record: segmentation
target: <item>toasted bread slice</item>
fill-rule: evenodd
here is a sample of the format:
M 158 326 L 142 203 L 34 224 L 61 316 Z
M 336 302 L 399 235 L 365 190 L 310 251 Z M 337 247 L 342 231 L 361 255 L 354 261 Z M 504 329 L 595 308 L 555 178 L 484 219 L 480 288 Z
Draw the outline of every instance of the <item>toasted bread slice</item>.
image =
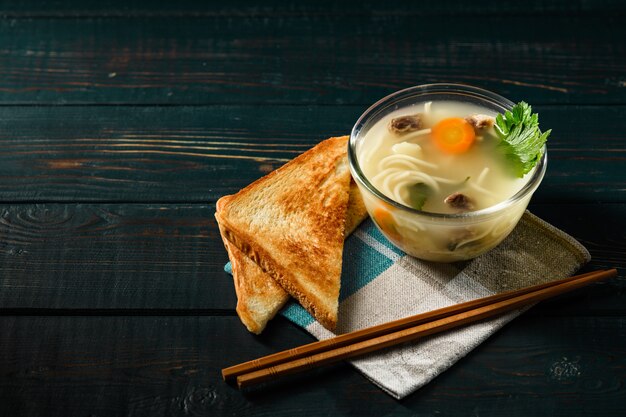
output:
M 290 298 L 288 293 L 272 278 L 268 274 L 264 273 L 260 267 L 222 236 L 230 260 L 237 299 L 236 311 L 242 322 L 251 333 L 260 334 L 267 324 Z
M 351 177 L 349 193 L 349 200 L 346 218 L 345 229 L 345 237 L 349 236 L 368 216 L 364 201 L 358 187 Z
M 349 196 L 350 177 L 346 155 L 347 137 L 340 137 L 326 140 L 264 177 L 247 186 L 235 195 L 224 197 L 218 201 L 217 219 L 224 237 L 251 259 L 273 278 L 326 328 L 333 330 L 336 325 L 346 214 Z
M 270 276 L 262 271 L 260 267 L 227 240 L 222 233 L 222 238 L 230 260 L 237 299 L 236 311 L 242 322 L 251 333 L 260 334 L 267 324 L 271 320 L 290 298 L 288 293 Z M 350 184 L 349 200 L 346 217 L 345 228 L 346 237 L 368 216 L 358 188 L 352 180 Z M 217 210 L 221 210 L 221 205 L 218 205 Z

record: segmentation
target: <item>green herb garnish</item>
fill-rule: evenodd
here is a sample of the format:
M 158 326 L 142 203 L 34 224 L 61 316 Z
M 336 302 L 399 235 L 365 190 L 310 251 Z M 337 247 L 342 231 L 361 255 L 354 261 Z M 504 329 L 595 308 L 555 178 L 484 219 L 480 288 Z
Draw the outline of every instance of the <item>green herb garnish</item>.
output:
M 421 211 L 427 199 L 431 193 L 431 189 L 426 184 L 422 183 L 417 183 L 409 187 L 409 200 L 412 207 Z
M 501 140 L 498 146 L 505 156 L 514 172 L 518 177 L 522 177 L 534 167 L 542 156 L 542 150 L 551 130 L 542 133 L 539 128 L 538 113 L 533 114 L 531 106 L 522 101 L 513 107 L 511 111 L 506 111 L 504 115 L 500 114 L 496 115 L 495 129 Z

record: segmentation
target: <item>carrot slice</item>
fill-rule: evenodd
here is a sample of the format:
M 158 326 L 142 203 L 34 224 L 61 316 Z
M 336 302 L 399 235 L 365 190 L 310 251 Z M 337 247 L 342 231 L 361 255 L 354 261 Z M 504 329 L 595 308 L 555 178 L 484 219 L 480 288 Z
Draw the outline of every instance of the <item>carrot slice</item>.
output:
M 400 241 L 401 237 L 397 230 L 396 231 L 395 222 L 391 214 L 388 209 L 381 207 L 375 208 L 374 215 L 373 214 L 374 219 L 378 225 L 387 235 L 391 240 Z
M 436 144 L 442 151 L 455 154 L 466 152 L 475 141 L 475 134 L 473 126 L 463 118 L 454 117 L 442 120 L 433 127 L 432 131 L 432 135 Z

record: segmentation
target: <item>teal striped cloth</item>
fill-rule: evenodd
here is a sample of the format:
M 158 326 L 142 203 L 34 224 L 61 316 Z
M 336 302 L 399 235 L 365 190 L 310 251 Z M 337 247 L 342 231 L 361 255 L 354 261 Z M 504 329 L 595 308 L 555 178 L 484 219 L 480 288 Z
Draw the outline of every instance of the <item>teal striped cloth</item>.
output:
M 449 264 L 422 261 L 405 254 L 390 243 L 369 219 L 365 222 L 345 241 L 337 333 L 344 333 L 462 302 L 571 275 L 590 259 L 588 251 L 573 238 L 531 214 L 526 212 L 510 236 L 495 249 L 471 261 Z M 400 399 L 415 391 L 451 366 L 505 324 L 522 312 L 516 311 L 491 320 L 481 322 L 351 360 L 351 364 L 374 383 L 394 397 Z M 324 328 L 303 308 L 297 302 L 290 302 L 280 313 L 319 339 L 334 337 L 333 333 Z M 224 270 L 231 272 L 229 263 Z

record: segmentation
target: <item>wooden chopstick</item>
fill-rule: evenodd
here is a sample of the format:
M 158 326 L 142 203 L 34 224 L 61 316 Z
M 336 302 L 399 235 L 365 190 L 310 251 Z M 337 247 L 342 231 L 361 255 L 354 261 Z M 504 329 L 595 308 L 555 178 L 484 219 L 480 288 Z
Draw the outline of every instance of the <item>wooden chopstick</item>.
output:
M 576 280 L 595 274 L 603 271 L 595 271 L 588 273 L 540 284 L 479 299 L 404 318 L 335 337 L 330 339 L 319 341 L 270 355 L 223 369 L 222 374 L 225 381 L 230 381 L 241 375 L 303 357 L 312 355 L 358 342 L 398 331 L 430 321 L 436 320 L 473 309 L 478 308 L 497 302 Z
M 242 388 L 271 379 L 350 358 L 460 326 L 546 299 L 581 287 L 593 282 L 616 275 L 617 271 L 613 270 L 597 271 L 484 298 L 418 315 L 340 336 L 325 341 L 317 342 L 224 369 L 222 373 L 225 379 L 230 379 L 236 376 L 238 386 Z

